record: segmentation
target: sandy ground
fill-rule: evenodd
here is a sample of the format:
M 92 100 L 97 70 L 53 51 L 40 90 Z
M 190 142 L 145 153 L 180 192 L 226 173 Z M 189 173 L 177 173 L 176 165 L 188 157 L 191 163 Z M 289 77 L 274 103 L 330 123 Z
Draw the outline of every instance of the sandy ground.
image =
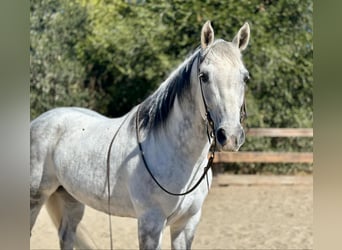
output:
M 313 249 L 313 195 L 312 176 L 296 177 L 257 177 L 220 175 L 216 180 L 204 204 L 202 217 L 193 244 L 193 249 L 286 249 Z M 58 249 L 58 243 L 57 232 L 49 218 L 45 208 L 43 208 L 32 232 L 30 243 L 30 249 Z M 99 249 L 110 249 L 108 225 L 108 216 L 87 207 L 84 218 L 82 222 Z M 136 220 L 127 218 L 112 217 L 114 249 L 138 249 Z M 169 229 L 165 228 L 162 249 L 170 249 L 170 242 Z

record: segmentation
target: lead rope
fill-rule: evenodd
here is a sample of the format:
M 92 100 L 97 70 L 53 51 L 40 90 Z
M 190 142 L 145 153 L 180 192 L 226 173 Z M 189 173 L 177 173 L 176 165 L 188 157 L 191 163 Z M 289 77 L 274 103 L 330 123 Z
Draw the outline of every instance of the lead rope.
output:
M 118 129 L 115 133 L 110 143 L 109 148 L 107 154 L 107 186 L 108 198 L 107 202 L 108 214 L 109 227 L 110 235 L 110 249 L 113 250 L 113 246 L 112 229 L 111 219 L 110 200 L 110 153 L 114 142 L 116 137 L 122 126 L 125 122 L 127 119 L 129 115 L 127 115 L 120 125 Z

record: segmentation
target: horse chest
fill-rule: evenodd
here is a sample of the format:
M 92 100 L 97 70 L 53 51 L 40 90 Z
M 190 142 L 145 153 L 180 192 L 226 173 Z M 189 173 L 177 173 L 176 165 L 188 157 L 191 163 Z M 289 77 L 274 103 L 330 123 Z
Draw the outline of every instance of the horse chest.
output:
M 197 193 L 196 191 L 196 193 L 182 197 L 178 198 L 180 199 L 177 204 L 175 204 L 174 210 L 171 212 L 167 218 L 167 224 L 169 225 L 174 223 L 174 222 L 184 218 L 188 218 L 191 217 L 196 214 L 200 211 L 205 198 L 207 194 L 207 192 Z

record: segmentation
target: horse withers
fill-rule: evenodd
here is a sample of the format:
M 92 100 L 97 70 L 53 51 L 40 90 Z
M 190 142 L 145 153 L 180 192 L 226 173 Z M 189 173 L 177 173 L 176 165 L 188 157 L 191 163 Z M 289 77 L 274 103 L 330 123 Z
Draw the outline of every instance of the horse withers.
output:
M 245 23 L 231 42 L 220 39 L 214 41 L 214 31 L 209 21 L 203 25 L 201 33 L 201 46 L 170 75 L 151 96 L 122 117 L 111 119 L 87 109 L 74 107 L 53 109 L 44 113 L 31 122 L 30 197 L 31 221 L 31 231 L 42 205 L 46 204 L 50 215 L 58 229 L 61 249 L 73 249 L 77 238 L 76 229 L 83 216 L 85 205 L 112 215 L 137 218 L 139 245 L 140 249 L 160 249 L 163 230 L 166 226 L 170 226 L 171 236 L 172 249 L 190 249 L 197 225 L 200 221 L 201 209 L 211 183 L 212 174 L 210 170 L 206 173 L 207 181 L 199 181 L 208 163 L 208 153 L 214 144 L 218 151 L 237 151 L 244 142 L 244 133 L 241 123 L 241 114 L 244 109 L 244 98 L 246 82 L 249 76 L 241 58 L 241 53 L 248 45 L 250 34 L 249 24 Z M 186 193 L 198 182 L 197 188 L 185 195 L 171 195 L 163 190 L 176 194 Z

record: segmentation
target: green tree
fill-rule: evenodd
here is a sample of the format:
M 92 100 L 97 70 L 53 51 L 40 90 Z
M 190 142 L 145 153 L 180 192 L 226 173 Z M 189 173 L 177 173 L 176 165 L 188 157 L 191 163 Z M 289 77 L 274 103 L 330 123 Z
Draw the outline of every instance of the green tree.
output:
M 87 33 L 87 14 L 85 8 L 74 1 L 33 0 L 31 3 L 31 11 L 30 20 L 31 24 L 30 35 L 30 87 L 31 117 L 33 118 L 41 113 L 54 107 L 75 105 L 80 106 L 90 107 L 94 106 L 91 99 L 97 95 L 89 91 L 82 86 L 85 79 L 85 69 L 78 58 L 78 44 L 80 40 L 84 39 Z
M 247 20 L 251 27 L 251 39 L 249 47 L 244 54 L 244 61 L 252 76 L 252 80 L 248 83 L 247 104 L 249 116 L 246 126 L 253 127 L 312 127 L 313 117 L 313 87 L 313 50 L 312 39 L 313 31 L 312 22 L 313 2 L 309 0 L 252 0 L 232 1 L 210 0 L 169 1 L 75 0 L 66 1 L 34 0 L 31 4 L 31 112 L 33 117 L 52 107 L 73 105 L 89 107 L 111 117 L 122 115 L 153 92 L 177 65 L 181 62 L 198 46 L 201 27 L 206 20 L 211 20 L 215 30 L 216 37 L 231 40 L 243 23 Z M 249 138 L 241 150 L 311 150 L 313 140 L 301 139 L 282 140 L 270 138 Z M 265 168 L 264 164 L 255 168 Z

